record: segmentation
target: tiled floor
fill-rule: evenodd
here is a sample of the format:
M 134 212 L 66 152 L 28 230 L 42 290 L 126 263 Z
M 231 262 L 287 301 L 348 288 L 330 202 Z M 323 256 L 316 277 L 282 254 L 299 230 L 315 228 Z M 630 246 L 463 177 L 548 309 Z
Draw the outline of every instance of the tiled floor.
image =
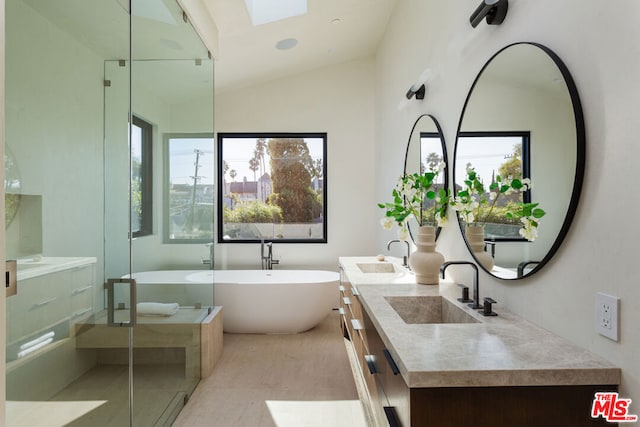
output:
M 338 313 L 334 311 L 322 323 L 312 330 L 301 334 L 273 335 L 224 334 L 224 354 L 211 376 L 201 382 L 174 424 L 175 427 L 211 426 L 216 427 L 328 427 L 366 427 L 339 325 Z

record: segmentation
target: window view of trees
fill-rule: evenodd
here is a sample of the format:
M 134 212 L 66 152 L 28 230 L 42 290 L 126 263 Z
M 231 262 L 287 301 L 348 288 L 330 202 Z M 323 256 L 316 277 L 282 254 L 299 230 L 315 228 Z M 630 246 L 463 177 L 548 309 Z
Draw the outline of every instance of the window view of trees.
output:
M 458 140 L 458 156 L 460 164 L 456 166 L 456 182 L 460 183 L 464 181 L 465 165 L 470 162 L 478 174 L 487 191 L 498 176 L 505 178 L 530 178 L 529 167 L 529 132 L 496 133 L 485 132 L 462 133 Z M 486 218 L 485 233 L 486 239 L 497 240 L 524 240 L 518 233 L 521 226 L 518 218 L 510 218 L 505 214 L 513 208 L 513 204 L 517 202 L 529 203 L 531 199 L 530 191 L 500 195 L 494 206 L 481 207 L 480 215 Z M 485 197 L 489 198 L 488 192 Z
M 166 212 L 165 229 L 165 241 L 181 243 L 194 242 L 209 242 L 213 240 L 214 200 L 214 184 L 213 138 L 209 135 L 171 135 L 166 137 L 166 147 L 165 152 L 168 157 L 165 162 L 168 166 L 166 192 L 168 212 Z
M 423 174 L 429 171 L 437 170 L 440 163 L 444 161 L 444 157 L 442 149 L 442 142 L 439 134 L 424 132 L 420 136 L 420 173 Z M 433 189 L 438 193 L 440 189 L 445 188 L 445 173 L 440 173 L 435 179 L 433 183 Z M 435 203 L 435 199 L 429 199 L 425 198 L 422 207 L 423 211 L 427 211 L 432 208 Z
M 326 134 L 292 134 L 274 135 L 219 134 L 218 142 L 221 163 L 219 170 L 222 187 L 219 203 L 220 210 L 219 241 L 223 242 L 268 240 L 291 241 L 326 241 L 325 204 L 325 170 Z

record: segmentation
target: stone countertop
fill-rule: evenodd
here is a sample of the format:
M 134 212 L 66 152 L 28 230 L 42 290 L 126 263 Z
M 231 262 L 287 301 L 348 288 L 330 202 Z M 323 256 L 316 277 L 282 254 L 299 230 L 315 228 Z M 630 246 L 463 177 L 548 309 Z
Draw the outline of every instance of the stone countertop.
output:
M 19 259 L 17 262 L 17 280 L 19 281 L 57 272 L 69 269 L 80 267 L 98 262 L 95 257 L 39 257 Z
M 449 387 L 520 386 L 620 384 L 621 370 L 604 359 L 495 305 L 494 310 L 499 314 L 495 317 L 486 317 L 456 300 L 461 290 L 452 283 L 442 281 L 439 286 L 415 284 L 414 275 L 402 268 L 397 258 L 386 259 L 395 265 L 393 273 L 362 273 L 356 264 L 378 262 L 375 257 L 342 257 L 339 262 L 351 284 L 355 286 L 360 295 L 359 299 L 378 331 L 385 345 L 395 360 L 408 387 Z M 439 296 L 445 298 L 476 319 L 479 323 L 460 323 L 406 324 L 384 297 L 392 296 Z

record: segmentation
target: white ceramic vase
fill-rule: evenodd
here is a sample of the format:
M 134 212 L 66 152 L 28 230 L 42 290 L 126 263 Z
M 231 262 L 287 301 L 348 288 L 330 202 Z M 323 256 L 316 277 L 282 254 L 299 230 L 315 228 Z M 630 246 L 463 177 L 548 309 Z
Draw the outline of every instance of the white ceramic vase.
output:
M 435 226 L 421 226 L 418 231 L 416 244 L 417 250 L 410 254 L 409 263 L 412 270 L 415 274 L 417 284 L 436 285 L 439 283 L 439 271 L 441 266 L 444 261 L 444 256 L 435 250 Z
M 484 225 L 467 225 L 465 229 L 465 233 L 467 241 L 471 249 L 473 255 L 476 259 L 487 271 L 491 271 L 494 265 L 494 260 L 492 256 L 485 251 L 484 232 Z

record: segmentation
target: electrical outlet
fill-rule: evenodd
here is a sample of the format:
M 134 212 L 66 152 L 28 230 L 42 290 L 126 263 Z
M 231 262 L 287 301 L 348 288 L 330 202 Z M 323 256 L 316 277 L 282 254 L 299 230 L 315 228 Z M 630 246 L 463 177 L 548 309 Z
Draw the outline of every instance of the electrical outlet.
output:
M 617 297 L 598 292 L 595 298 L 595 308 L 596 332 L 615 341 L 619 341 L 619 311 L 620 299 Z

